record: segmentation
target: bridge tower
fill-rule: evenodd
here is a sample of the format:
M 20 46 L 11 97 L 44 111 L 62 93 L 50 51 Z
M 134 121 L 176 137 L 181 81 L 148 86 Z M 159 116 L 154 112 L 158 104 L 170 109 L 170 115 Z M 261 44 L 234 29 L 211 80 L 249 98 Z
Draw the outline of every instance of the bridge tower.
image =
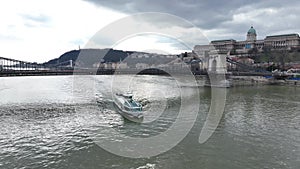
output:
M 208 59 L 206 60 L 208 63 L 208 73 L 221 74 L 225 74 L 227 72 L 227 68 L 226 59 L 227 55 L 225 54 L 219 54 L 221 53 L 217 50 L 211 50 L 210 52 L 209 50 Z

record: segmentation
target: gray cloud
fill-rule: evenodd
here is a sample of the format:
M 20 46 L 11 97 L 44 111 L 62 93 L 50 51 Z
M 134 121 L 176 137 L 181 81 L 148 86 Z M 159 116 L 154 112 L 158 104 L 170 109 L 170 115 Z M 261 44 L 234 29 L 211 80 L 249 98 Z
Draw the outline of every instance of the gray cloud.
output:
M 46 22 L 47 22 L 51 19 L 47 16 L 42 14 L 36 15 L 24 14 L 20 15 L 25 19 L 30 20 L 36 22 L 43 22 L 41 23 Z
M 207 35 L 209 39 L 224 39 L 231 38 L 239 40 L 245 40 L 245 35 L 250 26 L 253 25 L 257 30 L 259 38 L 264 38 L 266 35 L 284 33 L 299 33 L 300 24 L 297 20 L 300 15 L 300 1 L 296 0 L 283 1 L 281 0 L 249 0 L 245 1 L 241 0 L 224 1 L 218 0 L 205 0 L 201 1 L 193 0 L 188 0 L 184 1 L 180 0 L 171 0 L 167 1 L 155 0 L 150 1 L 142 0 L 116 0 L 112 1 L 98 0 L 84 0 L 96 4 L 97 5 L 107 7 L 120 12 L 131 14 L 139 12 L 161 12 L 173 14 L 183 18 L 191 22 L 200 28 L 208 31 L 212 31 L 213 33 L 208 33 Z M 163 23 L 163 19 L 157 17 L 156 22 L 159 23 Z
M 146 12 L 164 12 L 179 16 L 191 21 L 196 24 L 202 28 L 208 28 L 206 29 L 212 28 L 216 26 L 221 22 L 231 20 L 232 16 L 231 12 L 232 8 L 236 8 L 241 6 L 244 4 L 241 0 L 235 1 L 226 1 L 226 3 L 220 3 L 220 1 L 213 1 L 207 0 L 203 1 L 191 0 L 186 1 L 178 0 L 163 1 L 159 0 L 148 1 L 144 0 L 136 0 L 138 1 L 126 0 L 105 1 L 99 0 L 86 0 L 98 5 L 105 6 L 113 9 L 119 11 L 127 13 Z M 248 1 L 251 3 L 255 3 L 255 1 Z
M 20 15 L 24 20 L 25 21 L 24 25 L 28 27 L 46 26 L 47 26 L 50 21 L 50 17 L 47 16 L 42 14 L 35 15 L 31 14 L 20 14 Z

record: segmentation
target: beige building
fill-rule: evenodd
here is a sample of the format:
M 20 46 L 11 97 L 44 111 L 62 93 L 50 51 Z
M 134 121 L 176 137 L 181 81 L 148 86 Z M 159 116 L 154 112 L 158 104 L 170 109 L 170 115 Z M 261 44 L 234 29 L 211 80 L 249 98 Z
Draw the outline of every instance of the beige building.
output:
M 200 57 L 205 57 L 209 51 L 214 50 L 220 51 L 219 52 L 219 53 L 224 54 L 228 54 L 232 56 L 243 56 L 247 57 L 247 56 L 251 55 L 251 50 L 252 52 L 254 48 L 256 52 L 263 52 L 264 49 L 268 48 L 272 50 L 283 50 L 281 49 L 290 50 L 298 50 L 300 45 L 300 39 L 299 34 L 287 34 L 281 35 L 267 36 L 263 39 L 261 40 L 257 40 L 257 34 L 255 29 L 251 26 L 246 35 L 246 40 L 244 41 L 237 41 L 233 39 L 223 40 L 219 40 L 211 41 L 211 43 L 207 45 L 196 45 L 194 48 L 194 53 L 195 53 Z

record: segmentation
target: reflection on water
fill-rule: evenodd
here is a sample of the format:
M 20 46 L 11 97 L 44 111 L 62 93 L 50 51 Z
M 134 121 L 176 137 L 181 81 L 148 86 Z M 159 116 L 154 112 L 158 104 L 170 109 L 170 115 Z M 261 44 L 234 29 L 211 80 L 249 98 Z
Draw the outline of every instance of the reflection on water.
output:
M 199 90 L 200 96 L 200 106 L 199 113 L 194 126 L 185 139 L 174 148 L 167 152 L 151 158 L 133 159 L 121 157 L 110 153 L 102 149 L 94 143 L 93 137 L 102 138 L 111 137 L 109 133 L 99 132 L 99 129 L 112 128 L 117 131 L 128 136 L 145 138 L 157 135 L 166 130 L 171 126 L 178 114 L 180 103 L 180 92 L 173 78 L 160 76 L 140 76 L 134 77 L 129 88 L 134 92 L 136 99 L 147 99 L 148 112 L 155 120 L 149 123 L 137 124 L 125 120 L 117 113 L 112 105 L 111 91 L 113 78 L 109 76 L 87 76 L 85 80 L 73 84 L 74 77 L 69 76 L 47 77 L 12 77 L 0 79 L 0 168 L 135 168 L 168 168 L 172 169 L 195 168 L 300 168 L 300 101 L 299 88 L 279 86 L 264 86 L 244 87 L 227 89 L 227 97 L 225 111 L 216 130 L 208 141 L 202 144 L 198 142 L 199 135 L 207 116 L 210 104 L 211 93 L 209 88 L 184 87 L 181 92 L 187 93 L 193 99 L 195 90 Z M 93 80 L 92 90 L 86 90 L 87 86 L 80 88 L 73 85 L 86 85 L 86 80 Z M 115 83 L 113 88 L 119 90 L 128 90 L 120 81 Z M 122 75 L 119 79 L 126 81 L 131 78 Z

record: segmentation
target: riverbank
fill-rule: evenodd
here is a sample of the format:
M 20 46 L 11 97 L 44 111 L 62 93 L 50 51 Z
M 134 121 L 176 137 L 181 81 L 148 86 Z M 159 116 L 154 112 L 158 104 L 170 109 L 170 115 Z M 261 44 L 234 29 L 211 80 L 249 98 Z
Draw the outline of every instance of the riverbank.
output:
M 300 86 L 300 80 L 278 80 L 271 78 L 267 78 L 263 76 L 235 75 L 226 75 L 226 80 L 230 83 L 230 87 L 244 86 L 265 85 L 279 85 L 296 86 Z M 0 73 L 0 77 L 4 77 L 25 76 L 56 76 L 77 75 L 116 75 L 127 74 L 127 75 L 132 73 L 134 72 L 126 71 L 122 71 L 122 73 L 118 72 L 110 71 L 103 72 L 105 71 L 96 71 L 92 72 L 88 71 L 74 71 L 76 72 L 69 70 L 71 71 L 54 71 L 38 72 L 34 71 L 30 72 L 22 73 L 15 71 L 8 74 L 4 72 Z M 169 76 L 169 74 L 163 71 L 161 71 L 154 69 L 148 69 L 150 70 L 140 72 L 137 74 L 142 75 L 150 75 Z M 208 81 L 207 75 L 194 75 L 197 80 L 199 86 L 204 86 L 209 83 L 209 79 Z
M 289 79 L 283 80 L 279 80 L 271 78 L 266 78 L 262 76 L 232 76 L 228 79 L 230 82 L 232 87 L 239 86 L 246 86 L 263 85 L 278 85 L 295 86 L 300 86 L 300 81 L 298 80 L 287 80 Z

